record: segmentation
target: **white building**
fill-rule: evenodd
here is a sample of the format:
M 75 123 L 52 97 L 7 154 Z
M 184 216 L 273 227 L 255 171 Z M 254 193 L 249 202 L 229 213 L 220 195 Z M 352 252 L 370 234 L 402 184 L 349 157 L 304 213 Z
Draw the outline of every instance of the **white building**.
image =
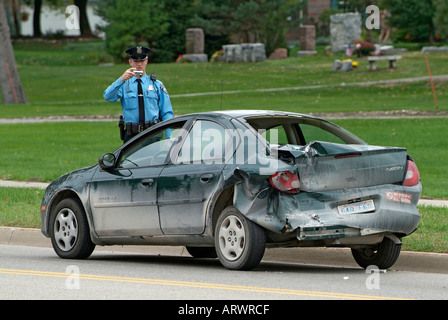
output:
M 80 36 L 79 23 L 79 15 L 75 10 L 76 6 L 70 6 L 58 8 L 52 7 L 48 5 L 42 5 L 41 14 L 41 31 L 43 35 L 48 34 L 62 33 L 67 36 Z M 33 36 L 33 8 L 22 4 L 20 8 L 21 20 L 21 36 Z M 98 30 L 97 25 L 102 26 L 106 24 L 101 18 L 95 14 L 95 5 L 88 5 L 87 12 L 90 26 L 94 34 L 101 37 L 105 35 Z

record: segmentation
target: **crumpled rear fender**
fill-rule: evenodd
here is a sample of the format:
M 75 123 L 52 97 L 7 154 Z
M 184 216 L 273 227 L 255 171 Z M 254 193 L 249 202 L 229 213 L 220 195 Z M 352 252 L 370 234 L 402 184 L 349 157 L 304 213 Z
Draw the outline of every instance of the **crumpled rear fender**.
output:
M 277 233 L 286 233 L 296 231 L 298 240 L 314 240 L 330 238 L 362 236 L 375 233 L 408 235 L 417 229 L 420 216 L 416 206 L 421 192 L 421 184 L 411 187 L 405 187 L 398 185 L 385 185 L 352 189 L 310 193 L 304 192 L 297 194 L 289 194 L 280 192 L 272 188 L 269 183 L 255 189 L 247 180 L 249 175 L 241 175 L 241 183 L 236 184 L 234 188 L 234 196 L 233 205 L 250 220 L 270 231 Z M 358 200 L 373 199 L 375 204 L 375 211 L 370 213 L 350 214 L 340 215 L 336 206 Z

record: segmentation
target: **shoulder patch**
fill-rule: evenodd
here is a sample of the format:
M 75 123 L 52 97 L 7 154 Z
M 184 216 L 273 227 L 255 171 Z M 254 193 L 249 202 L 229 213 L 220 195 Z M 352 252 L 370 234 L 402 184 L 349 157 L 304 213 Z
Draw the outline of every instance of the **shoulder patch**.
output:
M 168 94 L 167 90 L 163 84 L 161 84 L 160 88 L 162 91 L 163 92 L 166 94 Z

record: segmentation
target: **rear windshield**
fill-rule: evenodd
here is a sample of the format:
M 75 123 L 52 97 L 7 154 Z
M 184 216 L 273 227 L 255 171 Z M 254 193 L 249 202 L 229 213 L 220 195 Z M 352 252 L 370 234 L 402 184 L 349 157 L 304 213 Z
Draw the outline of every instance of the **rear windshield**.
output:
M 281 145 L 287 144 L 300 145 L 305 145 L 313 141 L 321 141 L 344 144 L 366 144 L 362 140 L 344 129 L 330 122 L 321 119 L 300 117 L 249 117 L 244 119 L 269 142 Z

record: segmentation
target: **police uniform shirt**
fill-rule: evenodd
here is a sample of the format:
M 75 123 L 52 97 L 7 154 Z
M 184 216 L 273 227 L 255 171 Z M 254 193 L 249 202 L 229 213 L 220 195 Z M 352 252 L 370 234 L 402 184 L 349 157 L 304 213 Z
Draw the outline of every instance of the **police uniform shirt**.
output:
M 141 79 L 144 98 L 145 112 L 145 121 L 166 120 L 173 117 L 173 110 L 168 93 L 161 81 L 157 80 L 153 82 L 148 75 L 144 74 Z M 139 113 L 137 77 L 134 77 L 124 82 L 119 78 L 106 89 L 103 95 L 106 100 L 110 102 L 115 102 L 120 100 L 122 105 L 124 122 L 127 123 L 139 123 Z

